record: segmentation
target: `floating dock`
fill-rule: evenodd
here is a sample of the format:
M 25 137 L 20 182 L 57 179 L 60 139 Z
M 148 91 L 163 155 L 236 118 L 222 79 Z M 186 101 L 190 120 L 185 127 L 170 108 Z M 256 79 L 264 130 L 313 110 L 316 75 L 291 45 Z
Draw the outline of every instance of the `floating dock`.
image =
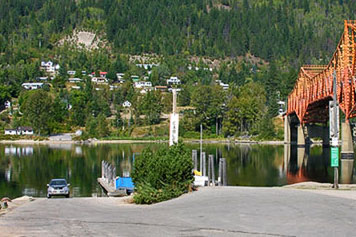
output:
M 107 181 L 103 178 L 98 178 L 97 180 L 98 182 L 101 186 L 105 192 L 109 197 L 116 197 L 127 196 L 127 194 L 126 189 L 115 189 L 115 186 L 111 185 L 109 185 Z

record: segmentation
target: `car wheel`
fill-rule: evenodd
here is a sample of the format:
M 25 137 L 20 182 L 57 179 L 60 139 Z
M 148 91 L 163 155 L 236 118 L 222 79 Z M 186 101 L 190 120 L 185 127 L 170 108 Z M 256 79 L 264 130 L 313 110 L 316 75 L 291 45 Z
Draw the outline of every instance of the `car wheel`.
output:
M 64 196 L 67 198 L 69 198 L 71 196 L 68 194 Z
M 48 200 L 50 197 L 51 199 L 51 195 L 47 195 Z

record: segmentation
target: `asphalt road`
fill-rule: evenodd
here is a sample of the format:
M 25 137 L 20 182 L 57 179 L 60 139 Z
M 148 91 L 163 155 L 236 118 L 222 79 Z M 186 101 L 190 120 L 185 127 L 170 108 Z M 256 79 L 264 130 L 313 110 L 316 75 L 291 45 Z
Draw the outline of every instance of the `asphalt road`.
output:
M 5 215 L 0 217 L 0 236 L 126 236 L 356 236 L 356 199 L 339 197 L 355 196 L 355 191 L 339 191 L 342 195 L 331 196 L 308 191 L 278 188 L 218 187 L 220 188 L 204 188 L 196 192 L 184 195 L 179 198 L 151 206 L 141 206 L 129 204 L 123 204 L 114 198 L 81 198 L 59 199 L 38 199 L 23 205 Z

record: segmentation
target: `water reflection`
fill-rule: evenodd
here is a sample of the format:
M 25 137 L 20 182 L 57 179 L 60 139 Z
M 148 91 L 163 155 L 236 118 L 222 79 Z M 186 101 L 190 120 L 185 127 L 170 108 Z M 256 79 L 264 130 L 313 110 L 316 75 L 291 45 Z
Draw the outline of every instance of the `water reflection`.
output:
M 353 172 L 354 164 L 354 160 L 344 159 L 342 159 L 340 163 L 341 163 L 340 182 L 342 184 L 350 184 L 354 182 L 352 182 Z
M 46 193 L 46 185 L 51 178 L 62 177 L 67 179 L 71 184 L 71 191 L 74 196 L 101 196 L 102 192 L 96 180 L 101 174 L 101 161 L 104 160 L 116 166 L 118 176 L 126 175 L 132 171 L 134 157 L 139 155 L 145 147 L 149 146 L 154 150 L 158 149 L 163 144 L 103 144 L 94 146 L 71 144 L 52 144 L 50 145 L 0 145 L 0 196 L 18 197 L 23 195 L 40 196 L 44 197 Z M 227 168 L 227 184 L 234 186 L 240 185 L 249 186 L 277 186 L 305 181 L 328 182 L 333 182 L 333 170 L 330 166 L 330 148 L 324 148 L 319 146 L 302 148 L 288 145 L 280 146 L 258 145 L 203 144 L 203 150 L 207 157 L 213 155 L 215 177 L 218 179 L 219 171 L 219 158 L 226 158 Z M 354 169 L 355 165 L 353 160 L 341 160 L 340 165 L 340 183 L 356 183 L 356 179 Z M 200 153 L 198 144 L 187 144 L 190 150 L 197 149 L 198 167 L 200 163 L 199 159 Z
M 284 160 L 288 166 L 286 174 L 287 179 L 287 183 L 290 184 L 301 182 L 312 181 L 324 183 L 333 183 L 333 168 L 330 167 L 330 148 L 318 146 L 312 146 L 300 147 L 288 145 L 284 145 Z M 340 160 L 340 166 L 339 171 L 341 184 L 348 184 L 356 182 L 356 177 L 354 177 L 354 160 Z
M 5 147 L 4 154 L 10 156 L 8 155 L 19 156 L 25 156 L 32 155 L 33 153 L 33 147 L 29 146 L 25 147 L 22 147 L 8 146 L 9 147 Z

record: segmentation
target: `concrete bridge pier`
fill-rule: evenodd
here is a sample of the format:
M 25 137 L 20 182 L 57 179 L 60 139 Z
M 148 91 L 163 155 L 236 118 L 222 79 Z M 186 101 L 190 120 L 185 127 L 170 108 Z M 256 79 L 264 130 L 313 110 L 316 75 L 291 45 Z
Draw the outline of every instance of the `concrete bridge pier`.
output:
M 300 124 L 297 128 L 297 145 L 300 146 L 305 146 L 306 142 L 306 138 L 304 130 L 304 126 Z
M 285 117 L 284 115 L 284 143 L 286 144 L 290 144 L 291 142 L 291 125 L 290 118 L 287 114 Z
M 351 131 L 351 127 L 349 122 L 342 122 L 341 125 L 341 138 L 342 142 L 341 149 L 341 159 L 354 159 L 354 154 L 352 136 Z

